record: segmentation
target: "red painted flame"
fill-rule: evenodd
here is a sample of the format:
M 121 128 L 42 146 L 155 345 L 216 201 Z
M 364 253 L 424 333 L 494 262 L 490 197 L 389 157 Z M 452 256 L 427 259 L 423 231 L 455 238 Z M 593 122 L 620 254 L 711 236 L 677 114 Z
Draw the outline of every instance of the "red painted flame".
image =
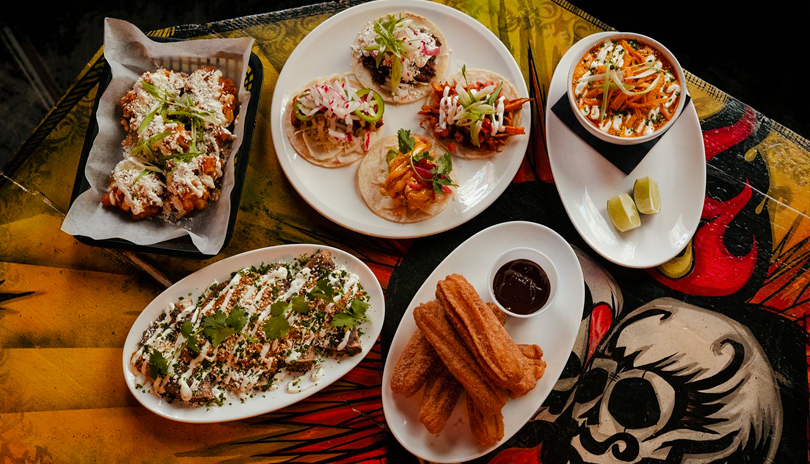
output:
M 589 327 L 589 335 L 588 354 L 584 364 L 592 357 L 602 340 L 609 330 L 613 322 L 614 318 L 613 309 L 606 303 L 598 303 L 593 309 L 591 315 Z
M 743 191 L 735 197 L 723 202 L 706 197 L 701 219 L 706 222 L 699 227 L 693 239 L 693 256 L 694 264 L 690 273 L 676 280 L 668 277 L 654 268 L 648 271 L 659 282 L 671 288 L 686 294 L 705 296 L 726 296 L 734 293 L 743 287 L 753 274 L 757 260 L 757 239 L 752 238 L 751 251 L 744 256 L 734 256 L 727 248 L 724 242 L 724 235 L 728 226 L 735 216 L 751 201 L 753 193 L 750 183 L 746 181 Z M 756 118 L 754 110 L 747 106 L 740 119 L 730 126 L 704 131 L 703 136 L 707 162 L 719 154 L 749 138 L 755 130 Z
M 729 252 L 724 242 L 724 234 L 728 226 L 733 219 L 751 199 L 753 190 L 747 181 L 744 189 L 740 194 L 730 200 L 723 202 L 707 198 L 701 218 L 709 222 L 698 229 L 693 239 L 694 249 L 694 265 L 691 272 L 678 280 L 673 280 L 654 270 L 650 271 L 655 279 L 667 286 L 683 293 L 704 296 L 726 296 L 734 293 L 742 288 L 753 274 L 757 260 L 757 241 L 753 239 L 751 251 L 743 256 L 735 256 Z

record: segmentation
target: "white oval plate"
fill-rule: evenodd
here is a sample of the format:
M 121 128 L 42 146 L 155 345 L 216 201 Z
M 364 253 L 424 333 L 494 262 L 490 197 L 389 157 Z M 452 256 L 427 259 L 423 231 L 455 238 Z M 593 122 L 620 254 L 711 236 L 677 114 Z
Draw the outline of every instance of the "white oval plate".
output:
M 443 232 L 466 222 L 484 210 L 506 189 L 519 168 L 528 144 L 528 134 L 516 137 L 501 152 L 486 160 L 467 160 L 454 157 L 454 164 L 459 176 L 458 198 L 436 217 L 418 223 L 402 224 L 387 221 L 374 214 L 365 204 L 356 185 L 356 175 L 359 161 L 343 168 L 326 168 L 315 166 L 299 156 L 289 142 L 283 129 L 288 101 L 301 86 L 316 78 L 351 71 L 350 46 L 367 22 L 387 14 L 405 10 L 421 15 L 431 20 L 443 33 L 450 49 L 449 74 L 461 71 L 462 65 L 494 71 L 512 82 L 521 96 L 528 96 L 528 91 L 521 71 L 510 52 L 495 35 L 472 17 L 445 5 L 419 0 L 378 0 L 350 8 L 326 20 L 306 36 L 293 51 L 280 73 L 273 95 L 271 123 L 274 146 L 282 168 L 292 185 L 305 201 L 322 215 L 343 227 L 369 235 L 388 238 L 415 238 Z M 394 134 L 401 128 L 409 129 L 415 134 L 428 135 L 419 125 L 419 111 L 423 101 L 402 105 L 386 104 L 381 137 Z M 522 126 L 531 127 L 531 109 L 527 104 L 522 113 Z
M 232 256 L 207 266 L 182 279 L 158 295 L 141 313 L 131 328 L 124 345 L 123 354 L 123 369 L 126 383 L 134 396 L 144 407 L 163 417 L 180 422 L 199 423 L 223 422 L 251 417 L 273 411 L 293 404 L 316 393 L 342 377 L 359 363 L 368 353 L 376 342 L 382 327 L 385 313 L 384 295 L 377 278 L 367 266 L 357 258 L 341 250 L 327 246 L 308 244 L 294 244 L 259 249 Z M 367 313 L 368 321 L 363 325 L 364 331 L 361 337 L 362 352 L 354 356 L 342 358 L 339 362 L 329 357 L 322 363 L 325 376 L 310 388 L 298 393 L 287 393 L 283 387 L 286 382 L 277 390 L 257 395 L 242 402 L 236 400 L 219 407 L 188 407 L 177 402 L 169 403 L 158 396 L 137 386 L 145 381 L 130 370 L 129 361 L 131 354 L 137 350 L 139 341 L 151 322 L 161 314 L 169 304 L 176 301 L 179 297 L 191 295 L 195 300 L 215 280 L 222 282 L 230 279 L 231 273 L 242 268 L 281 261 L 290 262 L 299 256 L 329 249 L 334 261 L 345 266 L 358 275 L 370 298 Z
M 572 62 L 585 52 L 583 41 L 573 45 L 560 60 L 553 75 L 549 89 L 546 112 L 546 134 L 550 164 L 555 182 L 567 214 L 582 237 L 595 251 L 613 263 L 632 268 L 648 268 L 658 266 L 679 254 L 686 246 L 697 228 L 703 207 L 706 183 L 706 163 L 702 132 L 694 105 L 689 102 L 676 122 L 628 176 L 612 164 L 573 132 L 550 108 L 566 94 L 568 70 Z M 624 192 L 631 193 L 635 179 L 649 175 L 658 182 L 661 196 L 661 208 L 659 214 L 642 216 L 642 227 L 621 233 L 614 228 L 607 213 L 606 203 L 609 198 Z
M 554 231 L 537 223 L 527 222 L 507 222 L 482 230 L 464 242 L 442 261 L 427 279 L 415 295 L 400 322 L 385 363 L 382 387 L 382 400 L 385 417 L 391 431 L 402 446 L 418 457 L 430 462 L 444 463 L 464 461 L 479 457 L 495 449 L 519 431 L 537 412 L 557 381 L 569 357 L 580 325 L 585 296 L 583 274 L 579 261 L 570 245 Z M 473 285 L 484 301 L 491 301 L 487 291 L 488 268 L 501 253 L 513 247 L 530 247 L 540 250 L 554 262 L 558 270 L 560 286 L 556 299 L 546 311 L 532 318 L 523 319 L 510 317 L 504 326 L 517 343 L 536 343 L 542 348 L 547 366 L 546 371 L 533 390 L 523 397 L 509 400 L 503 409 L 504 423 L 504 437 L 497 445 L 486 448 L 479 446 L 471 433 L 463 400 L 457 404 L 444 429 L 438 436 L 431 435 L 418 420 L 422 392 L 408 398 L 392 392 L 390 386 L 393 369 L 405 346 L 416 330 L 412 310 L 419 304 L 435 299 L 435 289 L 438 282 L 451 273 L 461 274 Z

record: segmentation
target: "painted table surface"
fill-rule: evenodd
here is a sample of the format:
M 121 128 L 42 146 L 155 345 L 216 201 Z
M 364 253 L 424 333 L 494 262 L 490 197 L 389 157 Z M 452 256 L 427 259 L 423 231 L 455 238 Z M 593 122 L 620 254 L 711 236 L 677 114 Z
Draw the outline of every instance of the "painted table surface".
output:
M 690 73 L 687 87 L 700 120 L 707 165 L 705 201 L 698 230 L 681 254 L 654 269 L 628 269 L 605 261 L 584 243 L 567 217 L 549 170 L 538 117 L 523 165 L 509 187 L 487 210 L 467 223 L 435 236 L 409 240 L 374 239 L 340 228 L 310 208 L 287 182 L 276 158 L 269 127 L 271 95 L 281 67 L 300 39 L 331 15 L 355 3 L 341 3 L 299 8 L 221 22 L 151 31 L 151 35 L 183 38 L 252 36 L 264 69 L 262 99 L 233 240 L 216 258 L 201 260 L 127 252 L 84 245 L 61 230 L 104 62 L 100 51 L 9 164 L 0 183 L 0 454 L 6 462 L 347 462 L 414 461 L 388 432 L 381 405 L 381 379 L 387 346 L 413 294 L 438 263 L 468 237 L 491 225 L 514 220 L 539 222 L 557 231 L 577 250 L 587 289 L 579 335 L 561 378 L 541 408 L 516 436 L 479 462 L 724 462 L 806 462 L 808 451 L 808 316 L 810 309 L 810 151 L 807 141 Z M 243 421 L 198 425 L 171 422 L 144 409 L 130 394 L 120 369 L 125 336 L 141 310 L 169 284 L 214 261 L 252 249 L 288 243 L 323 243 L 355 254 L 370 266 L 385 289 L 387 313 L 382 335 L 369 356 L 339 382 L 293 406 Z M 541 102 L 559 58 L 579 39 L 610 28 L 564 2 L 445 0 L 494 32 L 514 55 L 537 103 Z

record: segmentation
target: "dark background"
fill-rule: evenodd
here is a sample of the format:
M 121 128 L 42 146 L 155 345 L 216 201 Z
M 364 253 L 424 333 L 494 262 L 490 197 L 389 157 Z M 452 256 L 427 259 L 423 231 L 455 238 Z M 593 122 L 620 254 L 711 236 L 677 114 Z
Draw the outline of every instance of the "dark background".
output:
M 657 39 L 673 51 L 685 69 L 806 138 L 810 138 L 810 117 L 803 114 L 810 105 L 810 94 L 798 84 L 807 69 L 806 41 L 792 39 L 800 32 L 805 30 L 810 13 L 810 2 L 759 2 L 754 4 L 728 0 L 635 3 L 586 0 L 574 0 L 573 4 L 615 29 L 645 34 Z M 117 0 L 104 2 L 80 0 L 46 7 L 38 2 L 16 3 L 14 13 L 6 13 L 0 23 L 4 45 L 0 51 L 0 113 L 4 122 L 0 137 L 0 167 L 9 159 L 103 44 L 103 21 L 106 16 L 128 20 L 146 32 L 183 24 L 199 24 L 320 2 L 316 0 L 259 0 L 191 2 L 159 2 L 148 0 L 136 2 Z

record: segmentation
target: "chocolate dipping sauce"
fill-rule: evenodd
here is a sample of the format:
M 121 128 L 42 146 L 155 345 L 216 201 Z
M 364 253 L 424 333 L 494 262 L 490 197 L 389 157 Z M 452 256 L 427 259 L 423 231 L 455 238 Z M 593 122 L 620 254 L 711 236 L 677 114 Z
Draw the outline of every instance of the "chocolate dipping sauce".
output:
M 538 264 L 526 259 L 517 259 L 504 264 L 496 273 L 493 280 L 494 296 L 505 309 L 517 314 L 531 314 L 543 307 L 550 295 L 550 281 L 545 271 Z

